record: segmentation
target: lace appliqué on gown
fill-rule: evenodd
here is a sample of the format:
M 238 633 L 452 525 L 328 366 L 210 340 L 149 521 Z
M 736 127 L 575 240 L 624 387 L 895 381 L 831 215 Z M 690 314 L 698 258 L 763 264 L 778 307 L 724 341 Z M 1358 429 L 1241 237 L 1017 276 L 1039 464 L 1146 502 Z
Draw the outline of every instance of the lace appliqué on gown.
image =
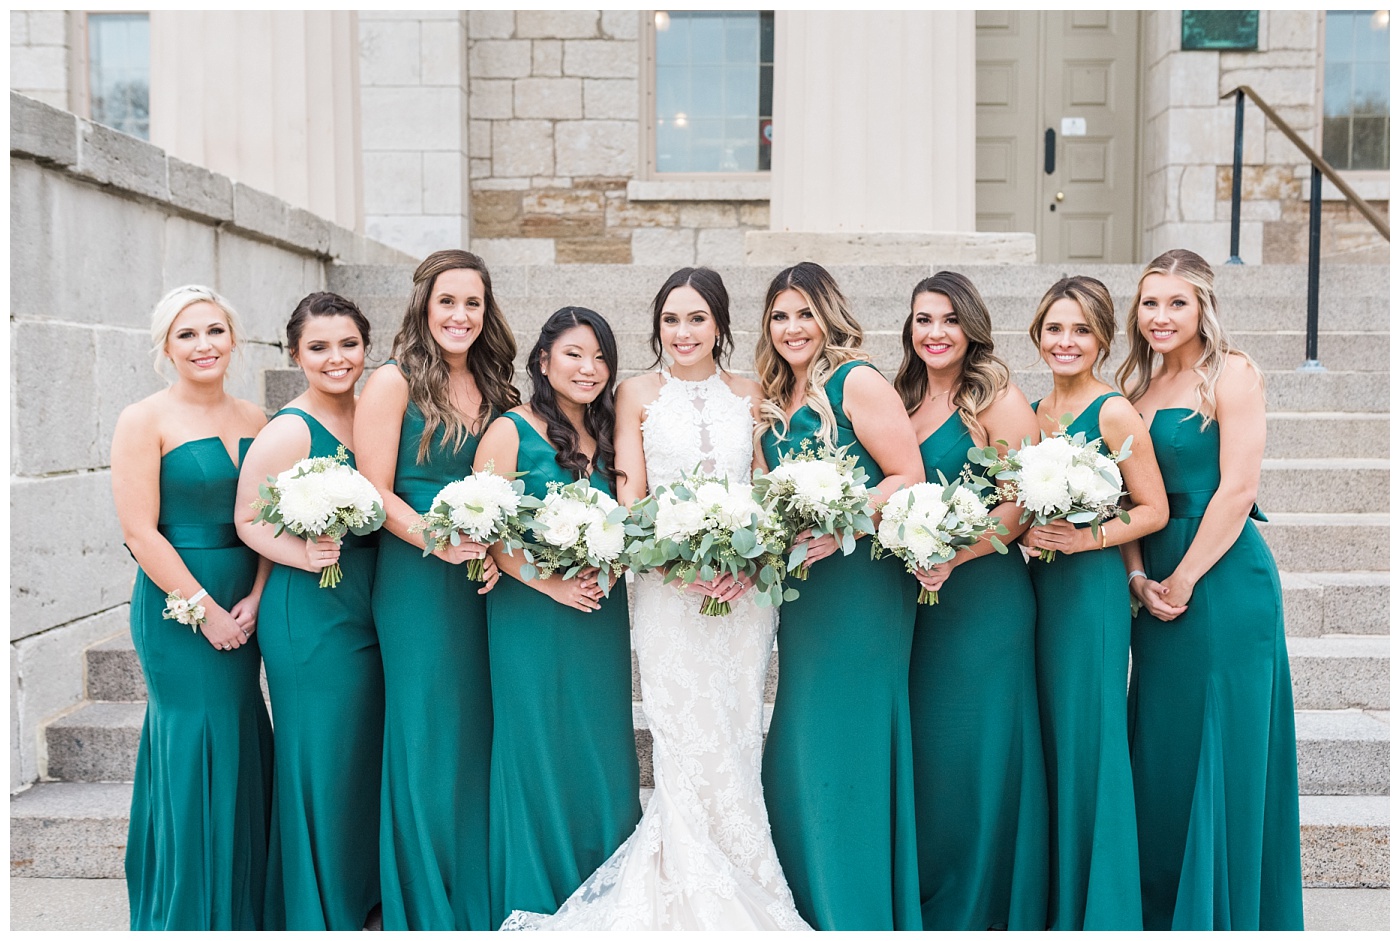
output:
M 796 910 L 772 842 L 761 786 L 763 686 L 776 628 L 776 613 L 756 607 L 746 595 L 725 618 L 699 615 L 701 597 L 663 584 L 661 575 L 654 573 L 636 578 L 633 606 L 633 639 L 639 663 L 643 709 L 653 737 L 654 793 L 633 835 L 552 915 L 514 912 L 503 929 L 615 930 L 624 929 L 808 929 Z M 736 397 L 718 375 L 696 383 L 666 376 L 657 399 L 649 406 L 642 427 L 649 485 L 671 483 L 694 471 L 748 481 L 751 468 L 753 426 L 748 399 Z

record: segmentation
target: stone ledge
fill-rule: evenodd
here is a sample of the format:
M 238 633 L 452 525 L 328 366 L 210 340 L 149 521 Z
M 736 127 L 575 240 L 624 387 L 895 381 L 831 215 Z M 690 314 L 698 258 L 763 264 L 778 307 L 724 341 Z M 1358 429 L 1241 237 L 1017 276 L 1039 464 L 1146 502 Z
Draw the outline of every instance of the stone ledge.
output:
M 627 185 L 627 199 L 635 202 L 658 201 L 769 201 L 771 197 L 771 183 L 768 179 L 662 180 L 630 180 Z
M 160 148 L 13 91 L 10 95 L 11 155 L 56 168 L 76 178 L 156 204 L 178 215 L 216 224 L 228 224 L 253 238 L 326 260 L 352 264 L 403 263 L 416 261 L 412 256 L 330 222 L 278 198 L 172 156 Z
M 1034 264 L 1036 260 L 1036 242 L 1033 233 L 932 232 L 914 233 L 833 232 L 829 233 L 750 231 L 745 234 L 745 260 L 748 265 L 788 265 L 807 260 L 826 265 L 865 265 Z

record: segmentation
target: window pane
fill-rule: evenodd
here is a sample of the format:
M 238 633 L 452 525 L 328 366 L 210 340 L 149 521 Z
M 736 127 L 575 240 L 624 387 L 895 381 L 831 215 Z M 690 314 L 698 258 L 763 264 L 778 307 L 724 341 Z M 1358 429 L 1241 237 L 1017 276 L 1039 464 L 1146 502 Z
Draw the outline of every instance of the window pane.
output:
M 1354 66 L 1353 108 L 1356 115 L 1387 115 L 1389 102 L 1389 67 L 1384 64 L 1363 63 Z
M 1326 117 L 1323 122 L 1323 138 L 1322 157 L 1337 169 L 1341 170 L 1350 169 L 1350 129 L 1351 119 L 1347 117 Z
M 1354 13 L 1346 11 L 1332 11 L 1327 13 L 1326 19 L 1325 60 L 1329 63 L 1344 61 L 1351 61 L 1354 47 Z
M 89 87 L 92 120 L 143 139 L 149 139 L 149 17 L 145 14 L 124 13 L 120 14 L 88 14 L 89 58 Z
M 761 168 L 758 120 L 761 106 L 771 110 L 771 74 L 768 78 L 768 101 L 761 104 L 760 57 L 766 38 L 771 46 L 771 15 L 753 11 L 668 11 L 656 17 L 656 169 L 660 172 L 755 172 Z
M 1324 81 L 1323 157 L 1340 169 L 1389 169 L 1389 19 L 1375 11 L 1328 11 L 1326 21 Z
M 1354 26 L 1356 47 L 1355 58 L 1357 62 L 1389 62 L 1389 32 L 1388 19 L 1383 27 L 1376 22 L 1370 12 L 1356 14 Z
M 1388 169 L 1388 150 L 1387 146 L 1389 131 L 1387 118 L 1356 118 L 1353 122 L 1352 160 L 1350 169 Z

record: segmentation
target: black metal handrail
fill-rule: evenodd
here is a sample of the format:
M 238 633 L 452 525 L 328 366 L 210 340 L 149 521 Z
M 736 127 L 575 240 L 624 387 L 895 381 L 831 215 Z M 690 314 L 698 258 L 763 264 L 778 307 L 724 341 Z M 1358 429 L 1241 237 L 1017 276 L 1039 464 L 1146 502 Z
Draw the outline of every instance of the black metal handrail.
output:
M 1318 154 L 1249 86 L 1241 85 L 1220 97 L 1234 96 L 1236 105 L 1233 174 L 1232 179 L 1230 257 L 1226 264 L 1244 264 L 1239 254 L 1242 187 L 1244 100 L 1247 95 L 1264 114 L 1307 158 L 1311 164 L 1306 349 L 1302 370 L 1322 370 L 1318 355 L 1319 316 L 1318 312 L 1319 286 L 1322 177 L 1326 177 L 1386 240 L 1390 241 L 1389 224 L 1346 183 L 1332 166 Z

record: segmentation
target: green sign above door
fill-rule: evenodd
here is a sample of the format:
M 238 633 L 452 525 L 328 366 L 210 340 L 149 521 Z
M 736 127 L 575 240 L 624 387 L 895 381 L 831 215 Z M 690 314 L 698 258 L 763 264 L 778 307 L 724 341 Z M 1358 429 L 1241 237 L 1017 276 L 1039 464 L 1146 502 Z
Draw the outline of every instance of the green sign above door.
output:
M 1259 10 L 1183 10 L 1182 15 L 1181 50 L 1256 50 L 1258 45 Z

